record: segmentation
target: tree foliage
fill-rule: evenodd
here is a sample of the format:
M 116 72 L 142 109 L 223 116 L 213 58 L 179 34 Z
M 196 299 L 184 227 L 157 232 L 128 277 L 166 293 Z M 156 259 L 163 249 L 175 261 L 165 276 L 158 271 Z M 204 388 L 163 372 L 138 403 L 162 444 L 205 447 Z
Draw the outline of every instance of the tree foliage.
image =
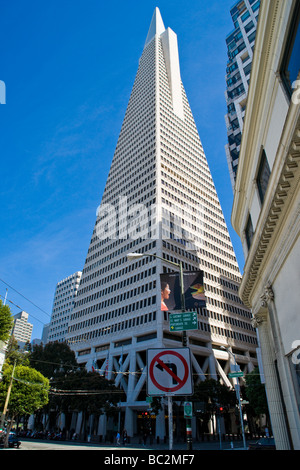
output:
M 76 360 L 75 353 L 70 348 L 67 343 L 55 342 L 51 342 L 44 345 L 34 345 L 30 357 L 30 364 L 45 376 L 49 378 L 53 377 L 57 375 L 64 374 L 77 369 L 79 366 Z
M 124 397 L 122 391 L 116 388 L 113 382 L 106 379 L 95 372 L 88 372 L 85 368 L 81 368 L 76 360 L 75 354 L 70 348 L 67 343 L 54 342 L 43 345 L 35 345 L 30 355 L 30 359 L 31 365 L 37 369 L 50 379 L 51 389 L 48 408 L 59 410 L 60 412 L 75 411 L 99 414 L 106 410 L 108 415 L 116 412 L 118 402 Z
M 255 368 L 251 373 L 247 374 L 245 378 L 246 382 L 245 392 L 248 400 L 256 415 L 264 414 L 268 415 L 268 407 L 266 394 L 264 385 L 261 382 L 260 378 L 259 369 Z
M 92 414 L 99 414 L 105 411 L 108 415 L 113 414 L 117 411 L 117 403 L 124 399 L 123 392 L 115 387 L 113 381 L 107 380 L 96 372 L 87 372 L 85 368 L 64 375 L 58 376 L 52 381 L 52 392 L 49 404 L 51 408 L 57 408 L 63 411 L 87 411 Z
M 20 365 L 15 367 L 13 381 L 9 401 L 9 414 L 14 420 L 17 415 L 31 414 L 45 405 L 48 401 L 49 380 L 42 375 L 41 373 L 30 367 Z M 0 404 L 3 409 L 6 397 L 13 370 L 13 365 L 3 365 L 3 377 L 0 386 Z
M 13 335 L 9 337 L 9 339 L 6 351 L 5 363 L 9 364 L 7 365 L 16 363 L 16 365 L 30 366 L 29 354 L 28 352 L 21 349 L 20 349 L 17 341 Z
M 234 406 L 236 403 L 236 396 L 235 392 L 219 382 L 219 381 L 212 379 L 206 379 L 206 380 L 197 384 L 194 389 L 194 399 L 204 403 L 206 411 L 213 412 L 217 405 L 228 406 Z
M 10 309 L 7 305 L 3 305 L 2 301 L 0 299 L 0 341 L 4 342 L 8 340 L 10 335 L 11 330 L 13 326 L 13 318 Z

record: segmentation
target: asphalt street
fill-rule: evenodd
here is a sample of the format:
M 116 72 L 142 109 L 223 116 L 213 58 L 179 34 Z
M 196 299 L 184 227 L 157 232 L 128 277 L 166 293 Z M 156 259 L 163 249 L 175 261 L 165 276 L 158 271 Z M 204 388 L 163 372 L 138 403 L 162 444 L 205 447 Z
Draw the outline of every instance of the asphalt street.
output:
M 19 449 L 2 449 L 0 450 L 19 452 L 23 450 L 39 450 L 43 451 L 47 450 L 84 450 L 120 452 L 141 451 L 148 452 L 165 452 L 170 450 L 168 444 L 156 444 L 143 446 L 142 444 L 129 444 L 125 446 L 118 446 L 111 444 L 87 443 L 63 441 L 39 440 L 21 439 L 21 444 Z M 208 451 L 229 450 L 241 450 L 243 447 L 243 441 L 235 441 L 233 444 L 233 449 L 228 441 L 224 442 L 220 445 L 220 441 L 213 441 L 211 442 L 198 443 L 200 442 L 193 443 L 193 447 L 192 451 L 206 450 Z M 174 443 L 172 450 L 175 451 L 179 451 L 182 453 L 188 453 L 187 448 L 185 443 Z

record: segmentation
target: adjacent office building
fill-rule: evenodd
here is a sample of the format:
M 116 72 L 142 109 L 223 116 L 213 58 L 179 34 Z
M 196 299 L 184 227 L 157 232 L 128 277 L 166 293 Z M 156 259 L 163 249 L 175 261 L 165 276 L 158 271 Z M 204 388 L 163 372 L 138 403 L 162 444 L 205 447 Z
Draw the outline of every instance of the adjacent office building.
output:
M 256 364 L 257 336 L 251 322 L 251 311 L 243 305 L 238 295 L 241 277 L 229 234 L 203 149 L 181 79 L 177 37 L 170 28 L 166 28 L 156 7 L 149 29 L 103 195 L 83 271 L 74 307 L 70 318 L 67 339 L 79 362 L 104 374 L 126 392 L 126 400 L 120 404 L 121 410 L 120 421 L 131 437 L 138 433 L 141 413 L 149 408 L 147 401 L 147 350 L 182 347 L 182 331 L 170 331 L 169 310 L 162 310 L 160 274 L 178 271 L 181 262 L 185 273 L 203 272 L 206 305 L 196 307 L 198 329 L 187 331 L 187 340 L 191 355 L 191 373 L 194 383 L 211 377 L 233 388 L 233 380 L 227 377 L 233 355 L 244 373 L 251 371 Z M 152 420 L 152 434 L 163 439 L 166 434 L 165 411 Z M 98 421 L 94 419 L 91 434 L 105 435 L 107 423 L 103 414 Z M 197 422 L 193 417 L 193 434 Z
M 55 342 L 53 341 L 64 342 L 66 339 L 66 334 L 68 330 L 68 326 L 71 312 L 73 308 L 79 285 L 82 273 L 78 271 L 57 283 L 54 298 L 50 324 L 47 327 L 47 342 Z M 43 336 L 44 338 L 44 331 Z
M 300 245 L 299 235 L 300 225 L 300 18 L 300 5 L 298 0 L 262 0 L 261 4 L 246 112 L 238 166 L 232 215 L 232 224 L 241 238 L 245 256 L 244 274 L 239 292 L 243 301 L 253 312 L 255 326 L 258 330 L 270 416 L 277 449 L 300 449 L 300 318 L 299 311 Z
M 227 130 L 228 142 L 225 147 L 226 154 L 232 187 L 234 189 L 238 164 L 241 140 L 250 78 L 258 18 L 260 4 L 260 0 L 242 0 L 233 5 L 230 12 L 234 25 L 234 30 L 227 36 L 226 41 L 228 52 L 228 61 L 226 71 L 226 80 L 227 88 L 225 93 L 228 111 L 225 117 Z
M 28 342 L 30 344 L 33 326 L 33 325 L 28 322 L 29 313 L 22 311 L 17 314 L 13 316 L 14 322 L 13 328 L 12 330 L 12 334 L 16 340 L 17 340 L 20 345 L 24 345 Z

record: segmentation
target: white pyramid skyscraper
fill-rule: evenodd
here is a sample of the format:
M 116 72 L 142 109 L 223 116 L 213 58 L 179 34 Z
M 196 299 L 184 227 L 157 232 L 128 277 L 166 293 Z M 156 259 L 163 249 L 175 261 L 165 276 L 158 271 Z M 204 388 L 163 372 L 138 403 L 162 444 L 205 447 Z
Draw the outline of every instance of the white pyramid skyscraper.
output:
M 139 429 L 141 412 L 148 408 L 146 383 L 147 379 L 146 355 L 149 348 L 181 348 L 181 332 L 170 332 L 168 312 L 161 311 L 160 273 L 177 270 L 170 263 L 182 263 L 184 271 L 203 271 L 207 308 L 197 309 L 198 329 L 187 332 L 194 382 L 212 377 L 230 385 L 227 375 L 230 359 L 228 353 L 220 347 L 224 345 L 232 348 L 242 370 L 251 370 L 255 362 L 256 334 L 251 325 L 251 314 L 242 304 L 238 296 L 240 273 L 216 191 L 181 79 L 176 34 L 169 28 L 165 28 L 159 11 L 156 7 L 151 23 L 112 162 L 85 263 L 75 305 L 69 323 L 68 342 L 77 355 L 78 362 L 85 364 L 89 370 L 93 367 L 103 372 L 126 392 L 126 402 L 122 403 L 121 422 L 132 437 Z M 163 437 L 165 432 L 164 412 L 152 421 L 152 434 Z M 130 260 L 126 256 L 132 252 L 146 254 L 142 258 Z M 96 433 L 105 434 L 103 418 Z M 146 255 L 153 254 L 159 258 Z

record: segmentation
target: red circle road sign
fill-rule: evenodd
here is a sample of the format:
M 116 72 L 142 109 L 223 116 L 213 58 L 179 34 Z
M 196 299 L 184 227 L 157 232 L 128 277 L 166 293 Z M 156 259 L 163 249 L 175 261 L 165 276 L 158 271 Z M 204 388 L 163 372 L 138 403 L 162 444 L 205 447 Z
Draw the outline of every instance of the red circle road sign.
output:
M 149 372 L 150 378 L 153 384 L 160 390 L 171 393 L 180 390 L 185 384 L 189 376 L 189 367 L 187 362 L 185 358 L 181 354 L 176 351 L 172 350 L 165 350 L 159 352 L 152 360 L 149 367 Z M 162 384 L 158 383 L 154 375 L 154 367 L 156 363 L 168 373 L 178 384 L 173 387 L 166 387 Z M 174 356 L 182 362 L 184 371 L 183 378 L 178 377 L 178 375 L 165 363 L 160 358 L 166 355 Z

